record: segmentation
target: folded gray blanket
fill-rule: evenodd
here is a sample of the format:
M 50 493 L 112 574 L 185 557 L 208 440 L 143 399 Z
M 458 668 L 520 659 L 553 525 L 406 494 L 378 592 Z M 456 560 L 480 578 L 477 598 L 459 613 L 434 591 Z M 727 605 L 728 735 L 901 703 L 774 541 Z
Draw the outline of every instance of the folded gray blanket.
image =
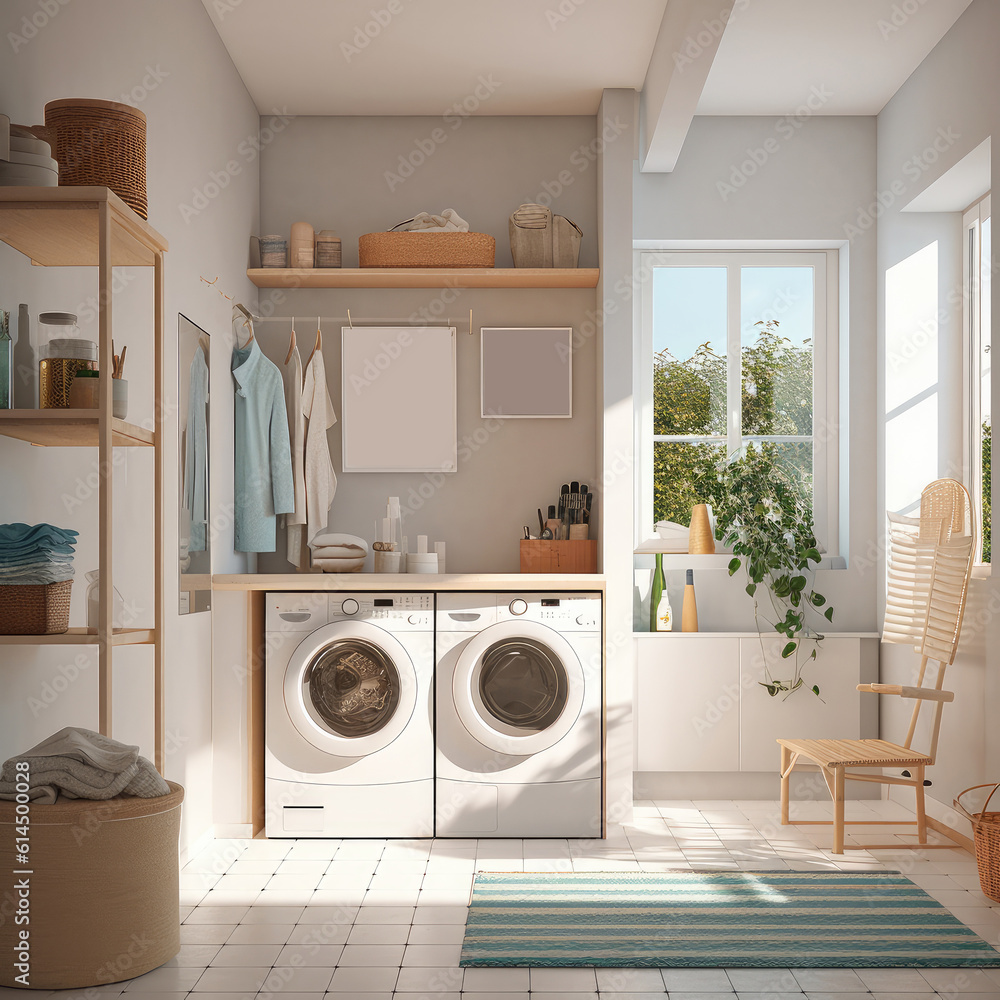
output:
M 152 797 L 168 794 L 171 789 L 147 759 L 139 756 L 138 747 L 123 744 L 90 730 L 67 727 L 29 750 L 6 761 L 0 769 L 0 799 L 12 800 L 16 798 L 15 785 L 22 773 L 15 769 L 18 762 L 28 762 L 29 799 L 42 804 L 53 804 L 61 794 L 68 798 L 102 800 L 121 795 Z

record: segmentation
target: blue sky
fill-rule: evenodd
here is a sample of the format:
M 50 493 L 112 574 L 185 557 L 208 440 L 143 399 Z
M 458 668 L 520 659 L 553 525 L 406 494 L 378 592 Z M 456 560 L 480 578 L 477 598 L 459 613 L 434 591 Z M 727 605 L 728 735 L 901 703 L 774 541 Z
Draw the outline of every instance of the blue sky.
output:
M 717 354 L 725 354 L 726 334 L 726 269 L 722 267 L 671 267 L 657 267 L 654 273 L 653 334 L 654 352 L 668 348 L 679 361 L 688 359 L 700 343 L 710 341 Z M 753 326 L 759 319 L 776 318 L 780 323 L 779 332 L 799 345 L 812 335 L 813 313 L 813 270 L 808 267 L 760 267 L 741 267 L 741 324 L 744 343 L 752 343 L 757 337 Z

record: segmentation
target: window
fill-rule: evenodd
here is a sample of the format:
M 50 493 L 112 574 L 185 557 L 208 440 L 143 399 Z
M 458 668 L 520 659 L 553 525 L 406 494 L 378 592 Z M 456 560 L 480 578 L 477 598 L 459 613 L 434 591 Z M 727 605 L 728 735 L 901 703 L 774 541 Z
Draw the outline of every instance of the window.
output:
M 965 306 L 965 323 L 967 350 L 967 411 L 969 418 L 967 432 L 968 482 L 974 503 L 981 514 L 981 550 L 977 561 L 988 565 L 991 561 L 991 275 L 992 269 L 990 196 L 988 196 L 967 211 L 964 216 L 965 236 L 964 264 Z
M 701 501 L 693 482 L 696 467 L 733 454 L 749 444 L 771 443 L 811 496 L 817 537 L 825 551 L 836 553 L 836 376 L 837 251 L 767 252 L 686 252 L 640 252 L 638 265 L 641 285 L 641 343 L 636 353 L 640 479 L 639 542 L 651 536 L 654 522 L 665 520 L 688 525 L 692 506 Z

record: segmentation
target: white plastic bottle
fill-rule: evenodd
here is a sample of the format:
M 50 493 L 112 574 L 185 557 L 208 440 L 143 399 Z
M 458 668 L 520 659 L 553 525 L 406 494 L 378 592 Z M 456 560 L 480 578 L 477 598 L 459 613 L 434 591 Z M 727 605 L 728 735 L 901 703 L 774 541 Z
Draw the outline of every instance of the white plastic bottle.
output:
M 656 631 L 661 632 L 668 632 L 673 630 L 673 622 L 672 609 L 669 601 L 667 589 L 664 589 L 657 607 L 656 618 Z

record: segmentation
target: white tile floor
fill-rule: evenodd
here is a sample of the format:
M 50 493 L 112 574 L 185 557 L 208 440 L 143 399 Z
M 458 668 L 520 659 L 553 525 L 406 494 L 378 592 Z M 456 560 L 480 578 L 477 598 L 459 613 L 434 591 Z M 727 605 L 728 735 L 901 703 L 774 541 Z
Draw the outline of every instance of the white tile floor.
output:
M 104 1000 L 121 992 L 145 1000 L 270 1000 L 374 1000 L 526 1000 L 530 992 L 542 1000 L 642 1000 L 669 995 L 670 1000 L 719 1000 L 723 998 L 845 1000 L 861 995 L 890 1000 L 968 995 L 976 1000 L 1000 1000 L 1000 970 L 618 969 L 460 969 L 458 965 L 473 871 L 728 869 L 899 869 L 992 943 L 1000 944 L 1000 908 L 979 891 L 974 858 L 961 850 L 851 852 L 835 857 L 824 849 L 831 835 L 828 826 L 779 826 L 777 803 L 754 801 L 639 802 L 632 825 L 614 828 L 607 840 L 219 841 L 190 862 L 182 872 L 182 952 L 168 965 L 138 979 L 93 991 L 52 995 Z M 849 819 L 906 818 L 906 811 L 888 802 L 849 803 Z M 854 826 L 851 833 L 860 844 L 896 839 L 889 828 Z M 794 819 L 826 818 L 829 804 L 812 802 L 795 805 Z M 0 988 L 0 1000 L 25 994 Z

